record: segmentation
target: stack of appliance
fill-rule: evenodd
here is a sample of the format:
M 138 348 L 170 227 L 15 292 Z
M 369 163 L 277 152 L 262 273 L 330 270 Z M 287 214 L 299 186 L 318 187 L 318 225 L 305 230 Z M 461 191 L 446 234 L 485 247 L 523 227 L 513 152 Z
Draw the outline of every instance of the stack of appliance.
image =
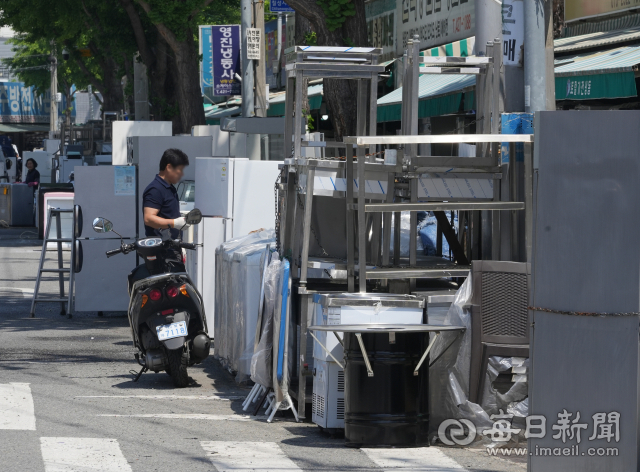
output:
M 172 137 L 172 122 L 168 121 L 161 122 L 159 121 L 112 121 L 112 141 L 111 145 L 112 161 L 112 165 L 126 165 L 128 157 L 128 138 L 135 136 L 145 136 L 149 137 L 153 136 Z
M 194 231 L 195 242 L 205 244 L 198 248 L 194 258 L 188 261 L 188 270 L 203 298 L 209 329 L 215 326 L 215 258 L 216 248 L 226 241 L 246 235 L 255 230 L 274 228 L 275 219 L 274 184 L 279 174 L 278 161 L 250 161 L 244 158 L 213 157 L 215 158 L 197 158 L 195 164 L 196 184 L 195 207 L 201 210 L 204 218 Z M 213 338 L 214 332 L 208 333 Z
M 159 171 L 159 165 L 161 157 L 166 150 L 172 148 L 180 149 L 188 156 L 190 165 L 184 168 L 183 182 L 195 182 L 196 170 L 196 158 L 211 156 L 212 140 L 210 136 L 197 137 L 185 136 L 134 136 L 128 138 L 127 151 L 127 164 L 136 166 L 138 170 L 138 206 L 139 216 L 138 235 L 144 235 L 144 227 L 142 201 L 144 191 L 148 184 L 152 182 Z M 194 187 L 191 192 L 196 192 Z
M 422 324 L 424 317 L 423 299 L 407 295 L 364 293 L 326 293 L 314 295 L 314 325 L 337 325 L 382 324 Z M 320 331 L 314 334 L 327 350 L 314 341 L 313 354 L 313 368 L 312 421 L 324 429 L 344 429 L 344 371 L 334 359 L 343 360 L 343 347 L 334 334 Z M 326 351 L 331 352 L 332 358 Z
M 212 136 L 212 155 L 223 157 L 247 157 L 247 135 L 243 133 L 222 131 L 218 125 L 201 125 L 192 127 L 192 136 Z
M 34 193 L 33 188 L 21 183 L 0 183 L 0 220 L 5 222 L 11 226 L 32 226 L 34 221 Z
M 1 151 L 0 156 L 0 160 L 2 160 L 2 166 L 0 166 L 0 179 L 7 183 L 14 183 L 17 179 L 17 159 L 14 148 L 11 143 L 11 139 L 7 136 L 0 136 L 0 147 Z
M 88 166 L 77 168 L 75 178 L 75 203 L 80 206 L 83 216 L 82 244 L 85 257 L 81 277 L 76 278 L 76 311 L 126 311 L 128 307 L 127 275 L 136 265 L 136 254 L 132 253 L 107 259 L 105 255 L 106 250 L 118 248 L 121 241 L 115 233 L 98 234 L 93 232 L 91 224 L 95 217 L 103 217 L 112 221 L 114 230 L 121 234 L 128 243 L 145 236 L 142 202 L 143 191 L 159 171 L 159 162 L 164 150 L 171 148 L 180 149 L 189 156 L 191 165 L 185 168 L 185 180 L 195 180 L 195 157 L 206 156 L 211 152 L 211 137 L 178 136 L 174 137 L 131 137 L 129 152 L 131 165 L 121 166 Z

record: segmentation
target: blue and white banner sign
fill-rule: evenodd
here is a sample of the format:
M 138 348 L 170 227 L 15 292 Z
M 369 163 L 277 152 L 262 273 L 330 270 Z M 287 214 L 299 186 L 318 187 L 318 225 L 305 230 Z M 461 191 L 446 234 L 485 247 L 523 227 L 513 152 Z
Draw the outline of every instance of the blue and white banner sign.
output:
M 240 34 L 240 25 L 218 25 L 212 27 L 212 38 L 213 88 L 213 92 L 215 96 L 241 95 L 241 85 L 240 81 L 236 79 L 236 72 L 239 76 L 241 63 L 240 58 L 241 45 Z

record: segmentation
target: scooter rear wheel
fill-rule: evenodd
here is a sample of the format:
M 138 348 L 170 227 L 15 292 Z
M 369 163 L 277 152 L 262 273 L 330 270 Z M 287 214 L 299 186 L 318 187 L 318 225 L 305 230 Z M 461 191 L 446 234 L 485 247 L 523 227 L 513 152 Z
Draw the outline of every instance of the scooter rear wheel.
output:
M 174 386 L 178 388 L 183 388 L 187 386 L 189 380 L 187 371 L 188 359 L 187 353 L 182 348 L 174 350 L 167 350 L 167 354 L 169 365 L 168 374 L 171 376 Z

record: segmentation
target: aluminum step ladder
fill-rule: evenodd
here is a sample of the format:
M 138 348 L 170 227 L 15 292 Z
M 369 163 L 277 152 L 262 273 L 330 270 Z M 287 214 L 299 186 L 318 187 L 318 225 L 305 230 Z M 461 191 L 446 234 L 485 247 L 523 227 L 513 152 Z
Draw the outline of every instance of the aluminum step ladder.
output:
M 49 302 L 59 302 L 61 306 L 60 315 L 71 318 L 73 311 L 73 299 L 74 273 L 72 269 L 75 253 L 74 242 L 72 238 L 62 238 L 61 214 L 66 213 L 74 213 L 73 209 L 50 208 L 48 211 L 48 218 L 36 282 L 30 313 L 32 319 L 35 315 L 36 303 Z M 45 297 L 43 298 L 38 298 L 41 280 L 43 273 L 58 273 L 60 298 Z M 46 257 L 47 247 L 49 242 L 54 242 L 57 244 L 58 268 L 44 268 Z M 62 243 L 70 243 L 71 247 L 71 257 L 69 263 L 69 267 L 64 268 Z M 64 279 L 64 273 L 69 273 L 69 285 L 68 296 L 65 296 Z M 56 238 L 50 238 L 50 231 L 55 219 L 56 229 Z

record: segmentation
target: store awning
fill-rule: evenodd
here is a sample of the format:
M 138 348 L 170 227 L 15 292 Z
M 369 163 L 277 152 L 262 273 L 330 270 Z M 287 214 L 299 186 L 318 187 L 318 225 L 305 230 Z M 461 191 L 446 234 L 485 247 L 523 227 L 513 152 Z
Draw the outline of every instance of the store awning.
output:
M 574 52 L 581 50 L 598 47 L 612 46 L 618 44 L 631 41 L 640 40 L 640 26 L 636 27 L 619 30 L 600 32 L 596 32 L 579 36 L 564 38 L 554 40 L 554 51 L 556 55 Z
M 443 56 L 460 56 L 465 57 L 473 55 L 473 51 L 475 43 L 475 37 L 471 37 L 466 39 L 465 39 L 441 46 L 428 49 L 421 51 L 420 56 L 427 56 L 438 57 Z
M 555 64 L 556 100 L 587 100 L 591 99 L 636 97 L 637 93 L 635 81 L 635 71 L 640 63 L 640 46 L 627 46 L 600 52 L 580 55 L 570 58 L 556 59 Z
M 475 80 L 475 75 L 422 75 L 419 79 L 419 99 L 418 114 L 419 118 L 458 113 L 462 107 L 465 111 L 473 109 Z M 378 113 L 377 122 L 401 121 L 402 86 L 392 92 L 378 99 Z
M 234 106 L 226 108 L 217 107 L 216 109 L 208 111 L 205 115 L 206 120 L 207 124 L 212 125 L 216 125 L 220 124 L 220 119 L 225 117 L 238 116 L 241 114 L 241 108 L 238 106 Z
M 6 124 L 0 123 L 0 133 L 14 133 L 37 132 L 46 132 L 50 130 L 50 126 L 47 124 L 17 124 L 11 123 Z

